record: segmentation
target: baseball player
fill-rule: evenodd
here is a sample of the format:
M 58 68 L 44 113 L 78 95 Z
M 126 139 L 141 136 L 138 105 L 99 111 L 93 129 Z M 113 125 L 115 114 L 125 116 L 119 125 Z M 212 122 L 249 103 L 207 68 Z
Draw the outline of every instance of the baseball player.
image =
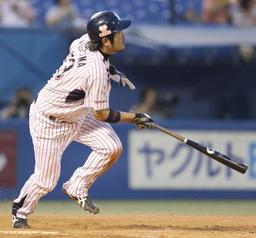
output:
M 69 144 L 74 141 L 81 143 L 90 147 L 92 151 L 82 167 L 77 168 L 69 180 L 63 184 L 63 192 L 78 204 L 85 210 L 95 214 L 99 213 L 99 209 L 93 201 L 88 197 L 88 191 L 98 177 L 108 170 L 118 159 L 122 151 L 121 142 L 109 123 L 133 123 L 139 128 L 150 128 L 153 121 L 148 115 L 142 113 L 122 112 L 109 107 L 110 79 L 112 78 L 122 84 L 134 89 L 135 87 L 125 76 L 110 65 L 109 58 L 112 54 L 122 51 L 125 47 L 125 42 L 123 30 L 129 27 L 132 22 L 128 19 L 121 19 L 114 11 L 104 11 L 94 14 L 87 23 L 87 34 L 76 40 L 71 44 L 69 53 L 61 66 L 38 94 L 37 98 L 30 107 L 29 126 L 34 148 L 35 160 L 35 168 L 33 173 L 22 188 L 18 197 L 13 201 L 12 212 L 13 228 L 28 228 L 28 216 L 35 211 L 40 198 L 53 190 L 57 183 L 60 175 L 61 158 L 63 153 Z

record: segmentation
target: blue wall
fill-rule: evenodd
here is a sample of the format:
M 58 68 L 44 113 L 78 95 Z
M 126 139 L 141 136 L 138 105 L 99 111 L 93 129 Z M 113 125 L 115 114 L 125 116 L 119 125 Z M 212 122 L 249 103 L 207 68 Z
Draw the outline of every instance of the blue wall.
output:
M 42 29 L 8 29 L 0 28 L 0 70 L 1 74 L 0 79 L 0 100 L 7 101 L 12 97 L 17 89 L 25 86 L 30 88 L 35 94 L 41 87 L 55 71 L 59 67 L 66 55 L 68 48 L 68 38 L 64 33 Z
M 104 175 L 99 178 L 91 189 L 91 195 L 98 199 L 138 199 L 142 198 L 150 199 L 159 198 L 163 199 L 182 198 L 190 199 L 201 198 L 256 198 L 256 190 L 249 190 L 237 191 L 231 190 L 227 191 L 223 190 L 177 190 L 164 189 L 150 190 L 146 189 L 140 190 L 133 190 L 128 187 L 128 138 L 127 136 L 129 131 L 135 128 L 131 125 L 115 125 L 114 127 L 117 133 L 120 137 L 123 144 L 124 150 L 120 160 Z M 0 124 L 0 133 L 4 131 L 13 131 L 17 133 L 17 181 L 15 186 L 8 188 L 0 187 L 0 199 L 11 199 L 17 196 L 19 191 L 24 183 L 33 171 L 34 162 L 33 155 L 33 150 L 28 128 L 28 121 L 14 120 L 12 121 L 2 121 Z M 83 164 L 84 160 L 90 152 L 87 148 L 78 144 L 72 144 L 65 152 L 62 161 L 62 173 L 58 185 L 54 190 L 46 197 L 50 199 L 62 199 L 64 196 L 61 191 L 62 183 L 69 178 L 77 167 Z M 234 123 L 226 122 L 202 121 L 174 121 L 170 122 L 166 121 L 157 121 L 163 125 L 175 129 L 185 129 L 200 130 L 204 129 L 213 130 L 250 131 L 248 132 L 256 131 L 256 123 L 244 122 L 238 122 Z M 142 131 L 140 133 L 146 133 Z

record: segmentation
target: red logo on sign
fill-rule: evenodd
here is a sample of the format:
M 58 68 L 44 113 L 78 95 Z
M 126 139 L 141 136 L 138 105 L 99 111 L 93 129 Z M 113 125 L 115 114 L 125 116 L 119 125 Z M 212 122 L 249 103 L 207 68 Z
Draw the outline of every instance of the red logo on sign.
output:
M 16 143 L 17 141 L 15 132 L 10 132 L 0 131 L 0 186 L 3 187 L 8 187 L 15 186 L 16 184 Z

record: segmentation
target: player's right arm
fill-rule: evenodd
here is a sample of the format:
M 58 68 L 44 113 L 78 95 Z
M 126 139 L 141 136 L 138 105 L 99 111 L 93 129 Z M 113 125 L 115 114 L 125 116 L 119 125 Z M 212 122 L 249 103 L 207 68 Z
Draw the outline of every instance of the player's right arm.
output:
M 135 124 L 137 128 L 141 129 L 148 128 L 152 128 L 151 125 L 152 121 L 153 122 L 152 118 L 148 115 L 144 113 L 124 112 L 118 111 L 108 108 L 109 109 L 93 110 L 93 114 L 95 119 L 98 120 L 111 123 L 133 123 Z
M 91 108 L 95 119 L 101 121 L 109 123 L 120 123 L 118 122 L 134 123 L 138 128 L 142 128 L 151 127 L 150 123 L 154 121 L 145 113 L 123 112 L 112 109 L 109 106 L 109 96 L 111 85 L 110 87 L 110 82 L 108 77 L 105 73 L 104 67 L 101 65 L 96 65 L 99 67 L 95 67 L 96 64 L 92 64 L 90 68 L 91 72 L 88 73 L 89 76 L 82 86 L 87 93 L 84 100 L 84 104 L 85 108 Z
M 104 92 L 103 88 L 107 89 L 107 85 L 106 85 L 101 81 L 96 80 L 92 85 L 89 91 L 89 95 L 85 98 L 84 106 L 87 108 L 91 108 L 95 119 L 101 121 L 111 123 L 135 123 L 135 125 L 139 128 L 146 128 L 151 127 L 149 123 L 154 121 L 148 116 L 149 115 L 143 113 L 125 112 L 119 111 L 109 108 L 108 91 L 104 93 L 103 94 L 103 98 L 102 95 L 101 97 L 99 92 Z

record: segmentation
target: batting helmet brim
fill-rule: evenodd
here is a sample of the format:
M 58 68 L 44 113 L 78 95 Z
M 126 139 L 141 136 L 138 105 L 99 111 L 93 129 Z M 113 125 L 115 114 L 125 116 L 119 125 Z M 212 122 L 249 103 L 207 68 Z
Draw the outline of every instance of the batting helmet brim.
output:
M 129 19 L 124 19 L 126 18 L 122 19 L 121 19 L 118 25 L 120 25 L 118 27 L 118 31 L 121 31 L 127 28 L 131 25 L 131 20 Z

